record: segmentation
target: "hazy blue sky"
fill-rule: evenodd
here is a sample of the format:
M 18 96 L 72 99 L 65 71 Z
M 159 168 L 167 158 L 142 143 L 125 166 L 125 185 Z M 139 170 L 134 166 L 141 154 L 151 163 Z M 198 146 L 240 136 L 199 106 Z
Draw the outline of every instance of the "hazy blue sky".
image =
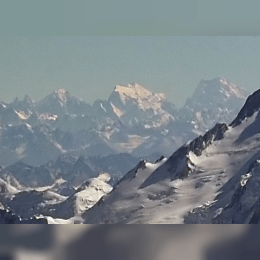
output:
M 164 92 L 169 100 L 178 106 L 182 105 L 193 92 L 201 79 L 212 79 L 216 77 L 224 77 L 236 84 L 252 92 L 260 87 L 260 37 L 194 37 L 190 36 L 182 37 L 161 36 L 147 37 L 135 37 L 95 36 L 73 37 L 66 36 L 62 37 L 0 37 L 0 100 L 9 102 L 16 97 L 23 98 L 26 93 L 34 99 L 37 100 L 59 88 L 65 88 L 73 95 L 80 97 L 91 104 L 98 98 L 106 99 L 112 91 L 116 84 L 125 84 L 136 82 L 155 92 Z

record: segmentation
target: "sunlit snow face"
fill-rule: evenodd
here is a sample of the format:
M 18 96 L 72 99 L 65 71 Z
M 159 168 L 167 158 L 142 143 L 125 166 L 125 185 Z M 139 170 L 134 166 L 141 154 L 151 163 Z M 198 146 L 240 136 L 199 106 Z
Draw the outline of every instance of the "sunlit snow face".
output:
M 245 94 L 242 89 L 241 89 L 235 85 L 228 81 L 224 78 L 222 78 L 221 77 L 220 82 L 222 85 L 222 92 L 223 90 L 227 98 L 231 96 L 235 96 L 239 98 L 245 98 Z

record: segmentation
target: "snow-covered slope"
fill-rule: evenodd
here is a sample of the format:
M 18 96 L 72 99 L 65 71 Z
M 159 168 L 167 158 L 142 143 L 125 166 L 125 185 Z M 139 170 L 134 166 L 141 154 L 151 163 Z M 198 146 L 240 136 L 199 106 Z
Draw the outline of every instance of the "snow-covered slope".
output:
M 260 92 L 259 90 L 250 96 L 235 120 L 228 126 L 224 124 L 218 124 L 204 135 L 189 142 L 183 146 L 167 159 L 163 159 L 155 164 L 148 163 L 143 161 L 134 169 L 128 173 L 109 195 L 105 196 L 98 204 L 84 214 L 85 223 L 258 223 L 260 214 L 259 201 L 260 197 L 259 188 L 259 165 L 260 155 L 259 134 L 260 116 L 259 112 Z
M 150 206 L 154 207 L 153 203 L 156 199 L 156 193 L 152 192 L 151 194 L 145 193 L 140 189 L 138 188 L 148 176 L 166 160 L 165 158 L 161 158 L 161 160 L 155 164 L 149 163 L 145 161 L 141 161 L 136 167 L 125 175 L 121 181 L 117 184 L 112 192 L 106 196 L 97 204 L 91 209 L 84 214 L 83 213 L 83 218 L 86 219 L 86 223 L 125 223 L 126 220 L 128 223 L 132 223 L 128 220 L 136 213 L 140 214 L 144 208 L 145 201 L 151 201 Z M 167 197 L 167 193 L 171 194 L 174 192 L 171 188 L 163 193 L 166 194 L 160 194 L 160 197 Z M 138 220 L 138 216 L 135 219 L 136 222 Z M 149 195 L 152 196 L 148 199 Z
M 200 204 L 203 199 L 209 199 L 207 195 L 199 200 L 192 203 L 193 194 L 191 181 L 184 182 L 189 176 L 193 175 L 196 170 L 194 159 L 201 155 L 202 151 L 213 143 L 223 138 L 224 134 L 227 129 L 226 124 L 218 124 L 210 131 L 204 135 L 185 145 L 178 150 L 168 159 L 162 158 L 154 164 L 148 162 L 142 161 L 131 171 L 127 173 L 123 179 L 116 185 L 114 191 L 103 199 L 101 203 L 98 204 L 92 209 L 85 214 L 86 223 L 165 223 L 181 223 L 181 218 L 182 214 Z M 198 179 L 194 186 L 199 186 L 199 181 L 203 182 L 203 176 L 197 175 Z M 188 196 L 178 195 L 182 193 Z M 200 197 L 202 193 L 205 191 L 200 191 Z M 171 212 L 175 212 L 174 216 Z
M 218 148 L 218 153 L 225 155 L 227 159 L 227 163 L 222 166 L 225 175 L 229 177 L 228 181 L 218 190 L 219 195 L 215 197 L 215 201 L 213 205 L 194 209 L 185 219 L 185 223 L 259 223 L 259 217 L 259 169 L 260 148 L 259 143 L 259 118 L 260 116 L 259 111 L 260 91 L 258 90 L 250 96 L 236 118 L 232 123 L 226 137 Z
M 81 215 L 86 211 L 93 207 L 101 198 L 112 191 L 113 187 L 109 183 L 110 177 L 107 173 L 103 173 L 96 177 L 97 178 L 92 178 L 80 185 L 80 187 L 76 188 L 74 193 L 69 197 L 64 200 L 60 203 L 52 203 L 38 211 L 38 214 L 43 217 L 43 216 L 47 219 L 49 224 L 67 224 L 82 223 L 83 221 Z

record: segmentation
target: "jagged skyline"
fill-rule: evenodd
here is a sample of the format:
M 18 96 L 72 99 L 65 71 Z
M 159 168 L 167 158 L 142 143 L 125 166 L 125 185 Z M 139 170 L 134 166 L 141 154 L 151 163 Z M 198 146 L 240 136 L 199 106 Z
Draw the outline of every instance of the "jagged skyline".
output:
M 106 99 L 115 85 L 120 84 L 126 85 L 133 82 L 140 84 L 154 92 L 164 92 L 169 100 L 179 107 L 183 105 L 188 97 L 193 93 L 199 82 L 203 79 L 207 80 L 218 77 L 223 77 L 243 88 L 252 92 L 260 87 L 260 77 L 257 69 L 259 65 L 258 55 L 260 43 L 260 37 L 136 37 L 125 37 L 103 36 L 97 37 L 0 37 L 0 50 L 1 54 L 0 67 L 1 78 L 0 82 L 1 94 L 1 101 L 11 102 L 15 97 L 22 98 L 27 94 L 36 101 L 59 88 L 67 89 L 71 94 L 80 97 L 88 103 L 92 104 L 95 99 L 100 98 Z

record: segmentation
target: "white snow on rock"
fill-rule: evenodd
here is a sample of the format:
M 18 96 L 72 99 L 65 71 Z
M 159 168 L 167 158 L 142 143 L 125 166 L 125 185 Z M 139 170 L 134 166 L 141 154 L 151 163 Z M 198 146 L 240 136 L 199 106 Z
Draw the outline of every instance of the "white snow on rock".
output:
M 102 173 L 104 174 L 100 174 L 97 178 L 90 179 L 86 188 L 80 192 L 76 193 L 76 201 L 75 205 L 76 215 L 80 214 L 92 207 L 105 195 L 109 193 L 113 190 L 113 187 L 107 183 L 110 179 L 110 175 L 106 173 Z
M 241 176 L 240 182 L 240 186 L 242 187 L 246 185 L 248 181 L 252 176 L 252 174 L 251 173 L 247 173 L 247 174 Z
M 55 192 L 48 190 L 44 193 L 45 205 L 51 205 L 58 204 L 62 202 L 63 202 L 69 198 L 67 196 L 63 196 Z
M 14 111 L 21 120 L 27 120 L 31 115 L 32 114 L 27 114 L 23 111 L 19 111 L 15 110 Z
M 233 96 L 237 96 L 239 98 L 244 98 L 245 96 L 243 92 L 239 87 L 225 79 L 226 78 L 221 78 L 220 81 L 223 85 L 222 91 L 223 90 L 227 98 L 228 97 Z
M 56 121 L 58 118 L 58 116 L 54 114 L 53 115 L 49 114 L 40 114 L 39 117 L 41 120 L 44 120 L 48 121 L 46 120 L 52 121 Z
M 106 114 L 107 111 L 104 107 L 102 103 L 100 103 L 101 108 Z
M 54 218 L 50 216 L 46 216 L 45 218 L 47 219 L 48 224 L 74 224 L 74 223 L 73 219 L 66 219 Z
M 110 103 L 115 114 L 120 118 L 124 113 L 111 102 Z
M 133 84 L 123 85 L 116 85 L 115 89 L 114 91 L 118 93 L 122 101 L 125 105 L 127 100 L 131 100 L 137 104 L 140 109 L 145 111 L 146 110 L 151 109 L 157 112 L 158 113 L 162 112 L 161 103 L 165 100 L 165 96 L 163 93 L 159 93 L 155 94 L 138 84 L 134 83 Z
M 58 89 L 57 92 L 56 92 L 59 99 L 62 105 L 64 105 L 67 101 L 67 99 L 68 91 L 67 91 L 64 89 Z

